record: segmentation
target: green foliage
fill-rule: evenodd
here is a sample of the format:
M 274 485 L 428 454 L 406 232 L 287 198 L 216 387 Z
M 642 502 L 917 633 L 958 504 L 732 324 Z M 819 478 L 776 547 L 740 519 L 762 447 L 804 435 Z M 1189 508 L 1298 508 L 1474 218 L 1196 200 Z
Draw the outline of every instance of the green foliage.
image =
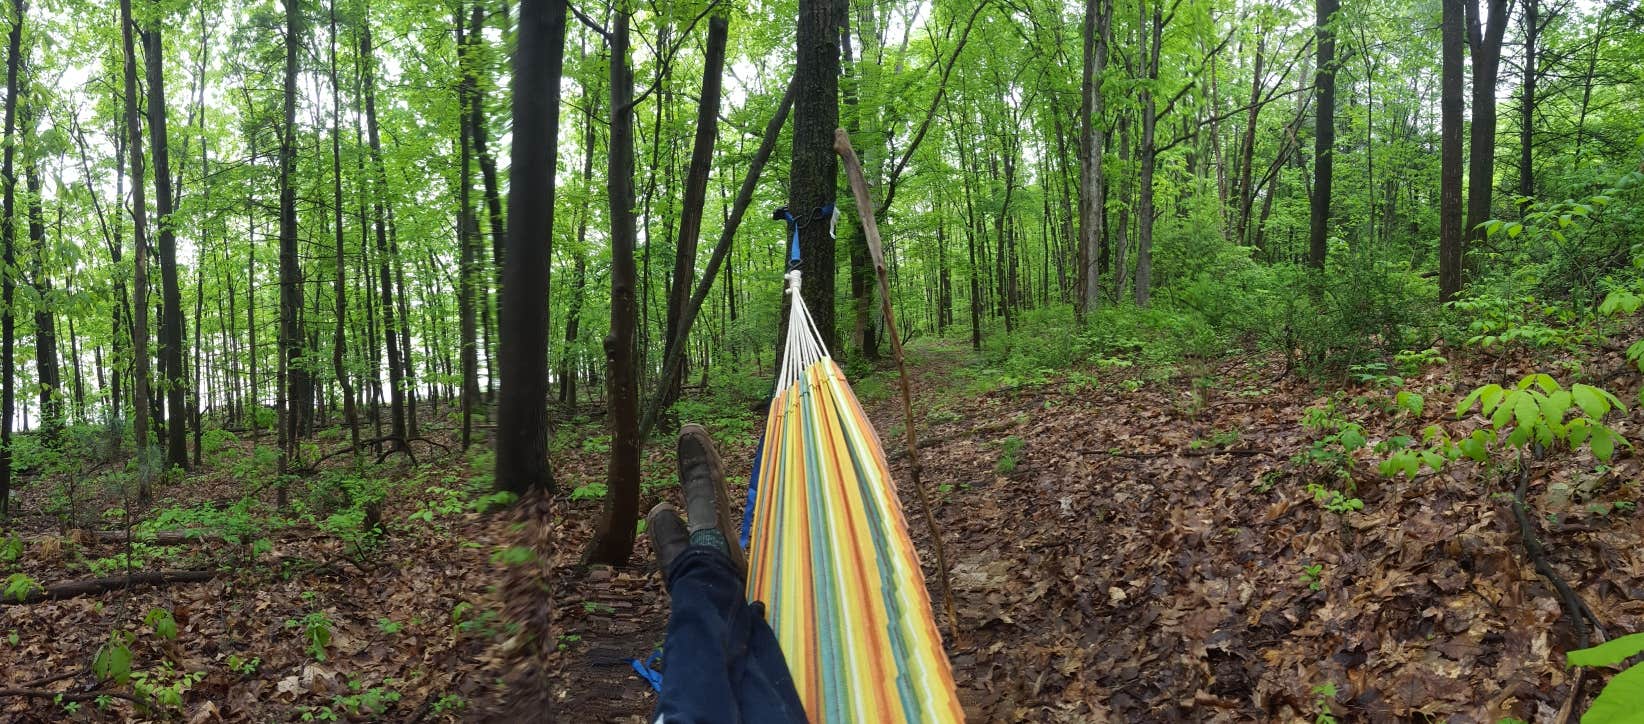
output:
M 249 677 L 255 675 L 262 662 L 260 657 L 254 657 L 246 658 L 236 654 L 229 654 L 226 662 L 229 669 L 243 677 Z
M 34 579 L 23 573 L 17 572 L 9 575 L 5 580 L 4 586 L 0 591 L 0 596 L 9 599 L 20 602 L 36 591 L 43 589 Z
M 1298 578 L 1308 586 L 1309 590 L 1317 591 L 1322 589 L 1322 579 L 1323 564 L 1311 564 L 1303 566 Z
M 206 672 L 183 672 L 176 670 L 169 661 L 163 661 L 154 669 L 149 670 L 131 671 L 130 682 L 138 700 L 152 706 L 175 709 L 182 707 L 184 695 L 206 677 Z
M 607 495 L 607 487 L 605 481 L 596 480 L 577 485 L 570 494 L 570 499 L 574 501 L 601 500 Z
M 1636 664 L 1613 676 L 1583 715 L 1582 723 L 1613 724 L 1635 721 L 1638 712 L 1644 711 L 1644 664 Z M 1598 646 L 1567 652 L 1569 666 L 1606 667 L 1618 665 L 1630 658 L 1644 652 L 1644 633 L 1634 633 L 1604 642 Z
M 301 619 L 286 619 L 285 628 L 300 628 L 307 651 L 318 661 L 326 661 L 326 650 L 330 643 L 332 636 L 333 621 L 323 612 L 317 611 L 308 613 Z
M 24 551 L 24 543 L 21 537 L 16 535 L 11 535 L 0 539 L 0 563 L 9 565 L 18 562 L 21 558 Z
M 1313 687 L 1312 692 L 1315 697 L 1314 707 L 1316 712 L 1313 724 L 1336 724 L 1337 720 L 1333 715 L 1330 707 L 1338 693 L 1336 686 L 1331 682 Z
M 995 467 L 997 472 L 1008 475 L 1014 473 L 1019 463 L 1019 456 L 1025 445 L 1025 441 L 1016 436 L 1010 436 L 1001 441 L 1001 452 Z
M 93 660 L 92 671 L 99 681 L 108 682 L 123 685 L 131 679 L 133 656 L 131 648 L 133 637 L 129 632 L 118 630 L 111 632 L 108 640 L 99 649 Z
M 153 608 L 144 617 L 144 624 L 151 627 L 158 637 L 166 641 L 175 641 L 178 637 L 178 625 L 170 610 L 160 608 Z

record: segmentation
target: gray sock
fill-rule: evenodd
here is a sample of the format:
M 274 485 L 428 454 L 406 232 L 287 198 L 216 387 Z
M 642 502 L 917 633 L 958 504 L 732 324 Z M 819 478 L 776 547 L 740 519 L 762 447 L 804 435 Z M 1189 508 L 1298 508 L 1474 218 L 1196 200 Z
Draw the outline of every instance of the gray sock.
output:
M 694 546 L 705 546 L 713 548 L 728 555 L 729 551 L 728 543 L 723 534 L 716 528 L 709 528 L 701 530 L 693 531 L 690 535 L 690 544 Z

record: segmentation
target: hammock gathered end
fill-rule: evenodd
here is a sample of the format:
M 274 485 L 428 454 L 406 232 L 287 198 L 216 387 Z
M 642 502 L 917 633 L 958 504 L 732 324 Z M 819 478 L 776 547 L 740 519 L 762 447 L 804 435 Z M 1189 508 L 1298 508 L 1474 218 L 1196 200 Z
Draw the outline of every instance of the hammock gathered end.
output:
M 837 364 L 832 359 L 800 295 L 801 274 L 796 269 L 786 274 L 791 301 L 783 357 L 758 461 L 752 511 L 747 598 L 763 602 L 811 722 L 955 722 L 963 720 L 950 668 L 933 617 L 930 598 L 878 437 Z

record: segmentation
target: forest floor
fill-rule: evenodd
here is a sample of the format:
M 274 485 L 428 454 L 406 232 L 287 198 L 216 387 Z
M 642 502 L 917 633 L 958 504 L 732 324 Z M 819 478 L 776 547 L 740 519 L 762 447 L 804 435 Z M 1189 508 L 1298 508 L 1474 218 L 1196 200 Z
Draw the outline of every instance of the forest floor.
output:
M 1443 351 L 1453 357 L 1394 384 L 1385 376 L 1341 388 L 1301 380 L 1277 357 L 1233 357 L 1146 371 L 1124 364 L 1011 378 L 955 342 L 929 339 L 910 348 L 926 484 L 947 546 L 959 631 L 944 631 L 961 699 L 972 721 L 1299 721 L 1327 712 L 1345 720 L 1553 721 L 1575 688 L 1561 653 L 1576 646 L 1558 597 L 1528 556 L 1509 499 L 1518 477 L 1501 468 L 1462 461 L 1406 479 L 1378 475 L 1375 444 L 1437 424 L 1457 438 L 1480 426 L 1482 418 L 1455 419 L 1455 403 L 1475 387 L 1557 367 L 1558 360 Z M 231 456 L 157 492 L 158 504 L 140 511 L 86 471 L 74 499 L 80 528 L 129 508 L 163 530 L 209 521 L 247 526 L 233 543 L 215 540 L 137 546 L 147 568 L 211 570 L 215 578 L 0 608 L 0 722 L 131 718 L 254 721 L 373 718 L 401 721 L 476 720 L 497 705 L 508 634 L 497 589 L 513 538 L 509 515 L 484 511 L 489 455 L 421 452 L 423 465 L 393 467 L 382 536 L 362 543 L 325 518 L 221 522 L 245 492 Z M 554 700 L 569 721 L 642 721 L 656 698 L 627 662 L 662 644 L 668 603 L 643 535 L 628 569 L 582 568 L 577 563 L 599 513 L 606 441 L 596 419 L 561 428 L 554 462 L 561 491 L 556 522 Z M 1644 517 L 1636 511 L 1644 465 L 1631 449 L 1603 466 L 1582 449 L 1531 463 L 1527 502 L 1552 567 L 1580 594 L 1610 636 L 1644 630 Z M 37 480 L 22 488 L 21 555 L 6 566 L 46 585 L 90 576 L 127 545 L 64 530 L 63 516 L 44 513 L 73 477 Z M 888 372 L 879 370 L 856 384 L 902 482 L 901 417 Z M 704 421 L 720 439 L 733 480 L 743 481 L 763 419 L 734 409 Z M 112 635 L 128 643 L 136 684 L 99 684 L 90 668 Z M 647 451 L 645 501 L 675 496 L 671 445 L 653 444 Z M 1623 366 L 1617 350 L 1588 350 L 1581 362 L 1590 380 Z M 1644 415 L 1634 406 L 1608 421 L 1629 440 L 1644 440 Z M 926 551 L 926 532 L 910 489 L 901 491 L 917 547 Z M 141 709 L 128 699 L 138 689 L 177 692 L 171 704 Z M 1606 384 L 1621 399 L 1636 399 L 1639 375 L 1622 373 Z M 1420 411 L 1394 403 L 1395 388 L 1424 396 Z M 1363 447 L 1340 445 L 1349 422 L 1361 426 Z M 941 597 L 927 558 L 933 601 Z

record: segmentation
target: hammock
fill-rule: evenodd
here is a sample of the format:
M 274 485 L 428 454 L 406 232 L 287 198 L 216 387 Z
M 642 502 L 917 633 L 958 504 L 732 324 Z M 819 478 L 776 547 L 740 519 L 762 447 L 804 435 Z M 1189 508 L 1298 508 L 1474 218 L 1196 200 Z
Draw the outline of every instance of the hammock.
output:
M 764 602 L 810 722 L 956 722 L 964 720 L 920 568 L 877 436 L 842 373 L 828 353 L 800 295 L 800 273 L 794 269 L 787 274 L 791 308 L 787 323 L 785 351 L 763 438 L 755 460 L 744 523 L 749 555 L 748 599 Z M 797 260 L 797 231 L 795 227 L 791 260 Z

